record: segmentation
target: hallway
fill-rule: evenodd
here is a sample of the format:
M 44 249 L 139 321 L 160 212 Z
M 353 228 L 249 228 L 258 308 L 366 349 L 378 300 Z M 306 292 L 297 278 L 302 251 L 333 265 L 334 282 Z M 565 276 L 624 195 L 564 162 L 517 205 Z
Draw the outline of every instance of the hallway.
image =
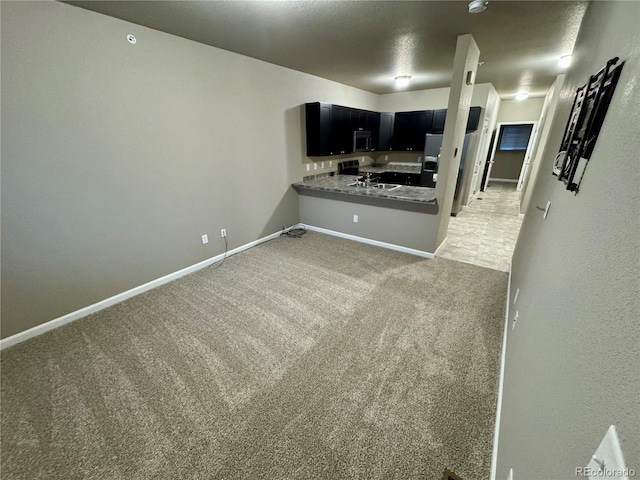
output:
M 451 217 L 447 237 L 436 253 L 437 256 L 460 261 L 502 271 L 508 271 L 510 260 L 512 256 L 521 226 L 522 218 L 519 214 L 519 198 L 520 192 L 516 192 L 516 184 L 491 181 L 485 192 L 479 192 L 475 200 L 461 211 L 457 217 Z

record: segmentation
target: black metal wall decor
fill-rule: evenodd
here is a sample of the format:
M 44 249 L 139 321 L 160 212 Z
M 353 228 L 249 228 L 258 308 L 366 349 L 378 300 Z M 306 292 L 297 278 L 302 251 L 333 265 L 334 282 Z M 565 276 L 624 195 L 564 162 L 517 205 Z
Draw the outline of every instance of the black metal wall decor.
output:
M 620 58 L 616 57 L 607 62 L 605 66 L 589 79 L 588 83 L 578 88 L 574 100 L 570 116 L 564 134 L 559 153 L 554 161 L 553 174 L 566 184 L 566 189 L 578 193 L 583 176 L 592 153 L 622 69 L 624 62 L 615 66 Z

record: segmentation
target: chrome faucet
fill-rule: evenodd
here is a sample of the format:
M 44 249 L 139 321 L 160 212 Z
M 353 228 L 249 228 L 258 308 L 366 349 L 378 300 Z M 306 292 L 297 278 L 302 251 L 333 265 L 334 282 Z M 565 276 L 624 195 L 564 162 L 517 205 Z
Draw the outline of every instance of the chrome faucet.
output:
M 370 187 L 371 173 L 367 172 L 365 178 L 365 185 L 368 189 Z

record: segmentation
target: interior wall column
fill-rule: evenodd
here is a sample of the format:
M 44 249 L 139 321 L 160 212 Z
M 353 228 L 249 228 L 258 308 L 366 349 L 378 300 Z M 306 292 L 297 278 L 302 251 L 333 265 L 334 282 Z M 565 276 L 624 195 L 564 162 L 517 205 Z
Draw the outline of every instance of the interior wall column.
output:
M 436 195 L 439 207 L 439 222 L 436 246 L 440 245 L 446 238 L 462 150 L 473 90 L 473 85 L 478 64 L 480 51 L 472 35 L 466 34 L 458 37 L 457 41 L 448 106 L 436 186 Z

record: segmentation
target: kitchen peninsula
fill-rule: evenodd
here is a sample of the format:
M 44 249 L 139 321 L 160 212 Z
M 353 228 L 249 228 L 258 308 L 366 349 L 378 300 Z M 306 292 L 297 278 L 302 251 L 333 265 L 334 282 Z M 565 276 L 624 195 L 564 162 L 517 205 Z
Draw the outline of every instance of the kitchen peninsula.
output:
M 434 188 L 406 185 L 384 184 L 370 182 L 368 186 L 364 180 L 363 173 L 378 174 L 391 171 L 406 172 L 417 168 L 418 173 L 420 166 L 398 165 L 389 164 L 384 166 L 361 166 L 359 175 L 326 175 L 314 178 L 308 177 L 292 186 L 299 194 L 300 217 L 303 224 L 322 230 L 374 243 L 426 257 L 432 257 L 435 250 L 439 216 L 439 210 Z

